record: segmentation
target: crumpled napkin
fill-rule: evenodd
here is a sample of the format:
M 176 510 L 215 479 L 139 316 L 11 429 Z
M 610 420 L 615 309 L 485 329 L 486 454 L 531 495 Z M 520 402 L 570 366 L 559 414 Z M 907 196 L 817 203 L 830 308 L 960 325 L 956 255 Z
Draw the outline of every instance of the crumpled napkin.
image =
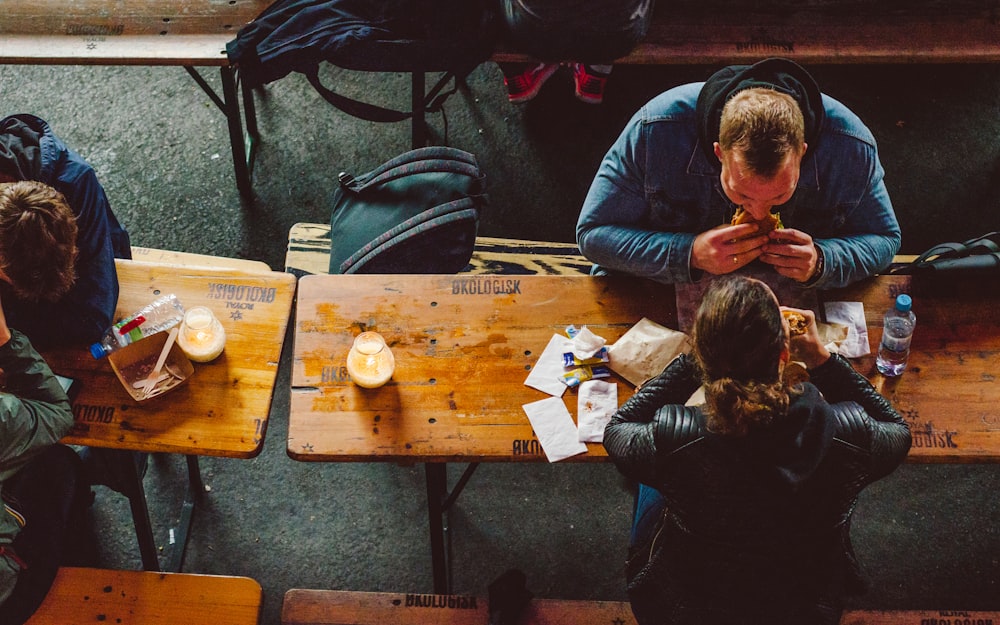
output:
M 606 339 L 595 334 L 585 326 L 578 331 L 572 339 L 572 352 L 577 359 L 584 360 L 591 358 L 597 354 L 606 343 Z
M 617 383 L 603 380 L 587 380 L 580 385 L 578 397 L 577 422 L 579 437 L 579 441 L 586 442 L 603 443 L 604 429 L 618 408 Z
M 825 302 L 825 309 L 826 320 L 830 324 L 840 324 L 847 327 L 847 335 L 838 343 L 826 344 L 829 350 L 840 354 L 846 358 L 859 357 L 871 353 L 868 336 L 863 302 Z
M 644 317 L 625 333 L 621 338 L 608 348 L 611 369 L 638 387 L 647 380 L 658 374 L 679 354 L 685 350 L 689 339 L 686 334 L 667 328 Z
M 587 446 L 578 439 L 577 428 L 562 399 L 554 396 L 537 401 L 522 406 L 549 462 L 555 462 L 587 451 Z

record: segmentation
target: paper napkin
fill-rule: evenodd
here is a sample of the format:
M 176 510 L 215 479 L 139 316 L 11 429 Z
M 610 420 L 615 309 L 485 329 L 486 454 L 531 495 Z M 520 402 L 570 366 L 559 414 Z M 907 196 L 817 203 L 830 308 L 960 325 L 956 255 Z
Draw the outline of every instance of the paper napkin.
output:
M 576 426 L 562 399 L 555 397 L 550 397 L 522 406 L 541 445 L 549 461 L 554 462 L 588 451 L 586 445 L 578 440 L 578 435 Z

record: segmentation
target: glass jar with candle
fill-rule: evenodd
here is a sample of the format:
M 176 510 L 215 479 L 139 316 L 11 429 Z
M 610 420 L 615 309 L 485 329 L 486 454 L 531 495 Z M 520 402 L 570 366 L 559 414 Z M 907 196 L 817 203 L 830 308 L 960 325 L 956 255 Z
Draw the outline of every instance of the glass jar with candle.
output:
M 366 388 L 376 388 L 382 386 L 392 377 L 395 367 L 394 356 L 381 335 L 372 331 L 366 331 L 356 337 L 347 357 L 346 368 L 353 382 L 359 386 Z
M 219 356 L 225 347 L 226 337 L 224 329 L 211 310 L 203 306 L 190 308 L 184 315 L 177 341 L 182 350 L 190 360 L 198 362 L 209 362 Z

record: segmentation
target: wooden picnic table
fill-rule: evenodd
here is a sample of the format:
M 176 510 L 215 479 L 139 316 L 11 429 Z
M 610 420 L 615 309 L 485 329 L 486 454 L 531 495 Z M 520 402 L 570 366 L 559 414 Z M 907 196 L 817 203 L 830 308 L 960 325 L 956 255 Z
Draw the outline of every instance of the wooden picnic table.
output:
M 523 382 L 553 333 L 562 333 L 568 325 L 586 326 L 612 343 L 644 316 L 667 327 L 677 327 L 673 287 L 642 280 L 562 276 L 360 276 L 318 275 L 301 278 L 298 299 L 288 454 L 303 461 L 536 461 L 545 459 L 521 406 L 546 396 Z M 890 381 L 874 371 L 874 353 L 880 340 L 882 316 L 897 294 L 911 290 L 910 276 L 885 276 L 822 295 L 826 301 L 862 301 L 873 354 L 852 360 L 907 418 L 915 434 L 911 462 L 1000 462 L 1000 291 L 975 287 L 942 295 L 913 292 L 917 323 L 907 372 Z M 382 332 L 396 357 L 397 370 L 390 384 L 374 391 L 357 388 L 348 380 L 343 364 L 353 339 L 364 327 Z M 606 454 L 601 444 L 589 444 L 588 452 L 573 461 L 603 460 Z M 632 386 L 618 377 L 620 403 L 630 397 Z M 563 395 L 571 414 L 576 414 L 574 392 Z
M 612 344 L 644 316 L 672 329 L 678 326 L 673 287 L 635 278 L 575 276 L 573 275 L 318 275 L 301 277 L 297 301 L 288 443 L 288 456 L 304 462 L 381 461 L 425 463 L 435 592 L 448 592 L 442 518 L 479 462 L 539 462 L 547 459 L 521 406 L 549 396 L 523 383 L 553 334 L 563 333 L 568 325 L 585 326 Z M 921 292 L 908 276 L 884 276 L 823 295 L 825 301 L 863 301 L 870 343 L 875 350 L 880 340 L 882 316 L 898 293 L 912 291 L 917 323 L 908 369 L 900 378 L 888 381 L 875 371 L 873 354 L 852 360 L 856 368 L 871 379 L 906 418 L 915 434 L 910 462 L 997 462 L 1000 456 L 1000 291 L 970 286 L 940 294 Z M 385 337 L 397 360 L 393 379 L 380 389 L 363 389 L 351 383 L 343 363 L 355 336 L 363 330 L 376 330 Z M 446 462 L 473 463 L 449 494 L 446 478 Z M 606 461 L 606 452 L 601 444 L 587 443 L 587 452 L 570 458 L 570 462 Z M 616 375 L 621 403 L 632 394 L 633 386 Z M 571 416 L 576 414 L 577 393 L 569 390 L 562 395 Z
M 212 257 L 199 257 L 198 266 L 176 264 L 174 256 L 153 250 L 143 255 L 164 258 L 162 262 L 116 260 L 120 289 L 116 318 L 125 318 L 160 296 L 174 293 L 186 308 L 204 304 L 214 312 L 226 331 L 227 341 L 223 355 L 209 363 L 195 363 L 193 375 L 181 385 L 162 395 L 142 402 L 134 401 L 115 375 L 106 357 L 96 361 L 84 346 L 45 350 L 43 354 L 56 373 L 78 380 L 80 390 L 73 403 L 75 425 L 63 442 L 130 452 L 134 451 L 184 454 L 188 458 L 191 498 L 203 490 L 197 463 L 197 456 L 251 458 L 260 453 L 267 426 L 280 356 L 295 289 L 295 278 L 252 261 L 222 262 L 211 268 Z M 119 454 L 134 479 L 129 496 L 145 569 L 159 568 L 141 480 L 127 452 Z M 187 502 L 180 535 L 185 539 L 194 501 Z M 183 555 L 183 540 L 179 540 L 170 569 L 179 570 Z

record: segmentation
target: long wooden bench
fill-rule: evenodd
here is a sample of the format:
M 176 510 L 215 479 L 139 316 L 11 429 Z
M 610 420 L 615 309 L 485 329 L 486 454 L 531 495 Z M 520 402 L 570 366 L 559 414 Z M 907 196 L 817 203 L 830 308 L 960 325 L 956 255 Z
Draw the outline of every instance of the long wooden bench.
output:
M 251 22 L 272 0 L 145 0 L 138 2 L 127 0 L 63 0 L 42 3 L 32 0 L 4 0 L 0 20 L 0 64 L 59 65 L 103 65 L 182 66 L 227 117 L 237 185 L 243 197 L 251 197 L 250 179 L 255 145 L 259 136 L 252 93 L 242 89 L 243 115 L 241 109 L 237 70 L 229 64 L 225 46 L 244 24 Z M 221 76 L 221 95 L 198 72 L 198 67 L 219 67 Z
M 592 264 L 580 252 L 574 243 L 549 242 L 487 237 L 478 237 L 472 258 L 464 273 L 488 274 L 497 273 L 526 275 L 562 275 L 589 274 Z M 328 273 L 331 244 L 329 224 L 297 223 L 289 231 L 285 270 L 298 276 Z M 915 257 L 911 255 L 897 255 L 894 260 L 895 264 L 911 262 Z
M 78 625 L 100 623 L 119 625 L 257 625 L 260 617 L 262 590 L 258 581 L 245 577 L 65 567 L 60 569 L 53 585 L 41 606 L 26 625 Z
M 647 36 L 627 55 L 616 60 L 616 64 L 659 65 L 737 63 L 753 62 L 769 56 L 782 56 L 806 64 L 831 63 L 990 63 L 1000 61 L 1000 23 L 997 3 L 991 0 L 943 2 L 862 2 L 847 0 L 826 0 L 745 2 L 742 6 L 729 2 L 681 1 L 657 5 Z M 531 57 L 515 51 L 502 49 L 495 52 L 492 59 L 502 62 L 529 62 Z
M 485 237 L 478 237 L 472 258 L 465 272 L 470 273 L 543 274 L 550 275 L 589 274 L 592 264 L 581 255 L 576 245 L 571 243 L 543 242 Z M 297 223 L 290 228 L 285 266 L 285 270 L 298 276 L 328 273 L 331 244 L 329 224 Z
M 489 621 L 489 608 L 487 598 L 471 596 L 293 589 L 286 592 L 282 606 L 281 625 L 481 625 Z M 635 620 L 628 603 L 611 601 L 533 599 L 525 609 L 519 625 L 635 625 Z M 1000 611 L 961 611 L 913 610 L 909 611 L 847 611 L 841 620 L 842 625 L 1000 625 Z

